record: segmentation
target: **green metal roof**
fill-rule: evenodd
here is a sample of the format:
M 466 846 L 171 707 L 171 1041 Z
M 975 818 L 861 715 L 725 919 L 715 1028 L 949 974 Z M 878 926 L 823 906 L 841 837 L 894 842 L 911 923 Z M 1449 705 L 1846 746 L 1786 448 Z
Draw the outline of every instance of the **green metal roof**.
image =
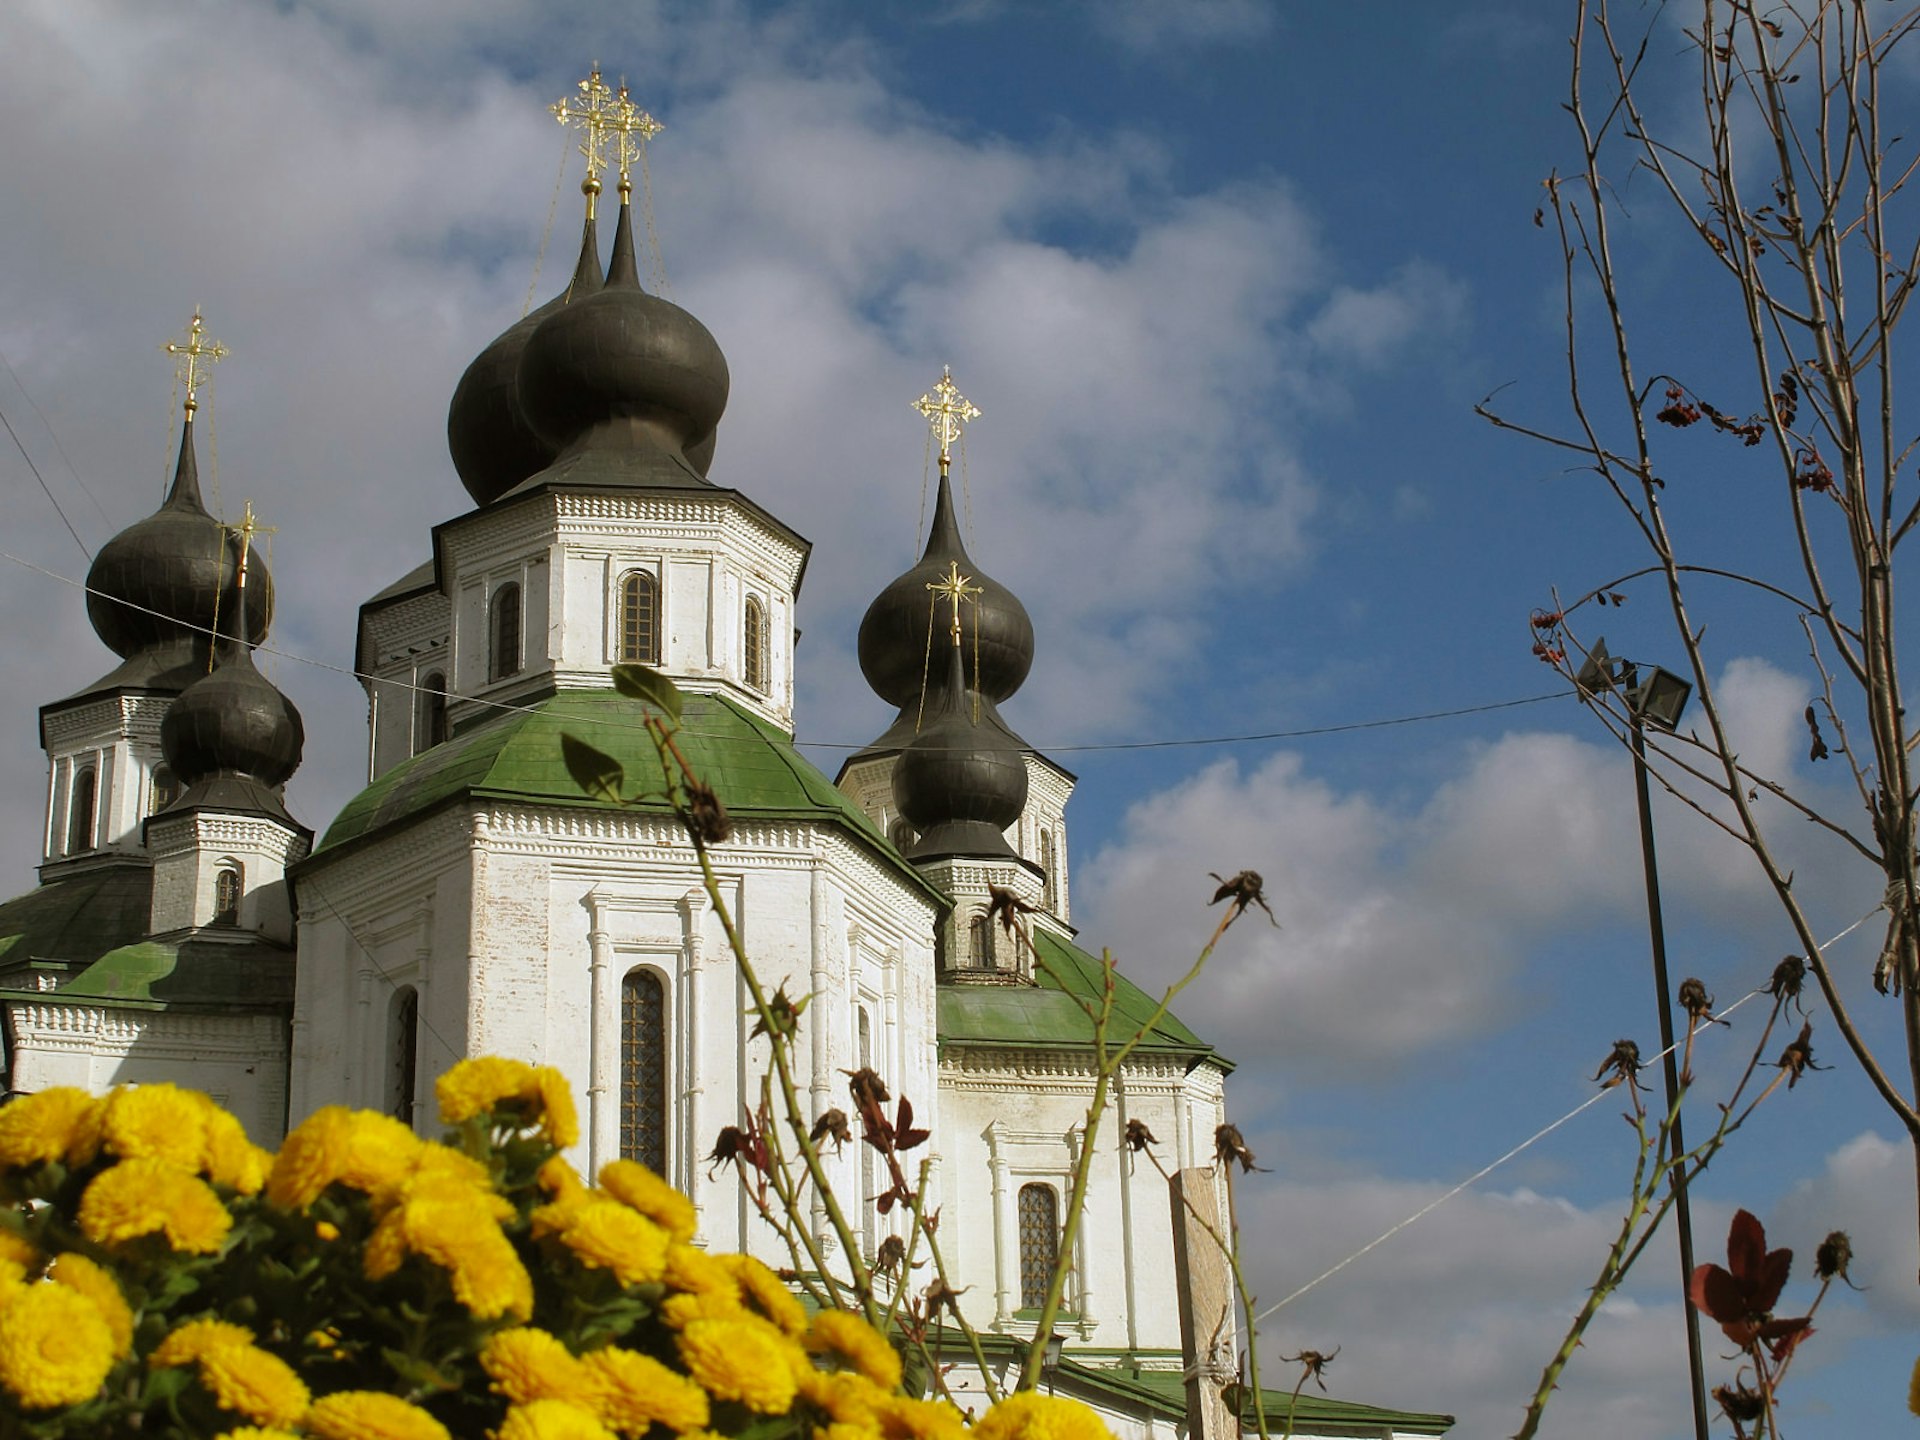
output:
M 107 864 L 54 880 L 0 906 L 0 961 L 14 966 L 26 961 L 53 960 L 86 963 L 117 947 L 139 940 L 147 934 L 151 913 L 151 870 L 142 864 Z
M 652 741 L 644 731 L 642 705 L 611 691 L 566 691 L 462 729 L 447 741 L 385 772 L 350 802 L 330 826 L 315 853 L 321 857 L 463 796 L 595 809 L 616 808 L 584 794 L 570 776 L 562 756 L 560 738 L 564 733 L 620 760 L 627 770 L 627 794 L 644 788 L 660 772 Z M 721 695 L 687 694 L 675 742 L 697 776 L 710 785 L 736 820 L 789 819 L 836 825 L 943 909 L 949 902 L 902 859 L 861 810 L 799 753 L 786 733 Z M 665 803 L 655 799 L 631 808 L 663 814 Z
M 1092 1046 L 1093 1024 L 1080 1002 L 1100 1003 L 1104 987 L 1104 963 L 1052 931 L 1036 926 L 1032 937 L 1042 963 L 1035 965 L 1036 985 L 943 984 L 938 993 L 938 1035 L 942 1044 L 1043 1048 Z M 1122 1044 L 1150 1020 L 1158 1002 L 1116 970 L 1113 1015 L 1109 1027 L 1109 1044 Z M 1139 1048 L 1148 1053 L 1225 1060 L 1169 1011 L 1161 1016 Z
M 1290 1390 L 1263 1389 L 1262 1396 L 1270 1434 L 1284 1433 L 1290 1404 L 1294 1431 L 1307 1430 L 1322 1434 L 1378 1435 L 1386 1431 L 1442 1436 L 1456 1423 L 1452 1415 L 1394 1410 L 1303 1391 L 1295 1400 Z M 1074 1366 L 1075 1377 L 1101 1375 L 1124 1376 L 1123 1384 L 1154 1394 L 1180 1414 L 1185 1414 L 1185 1383 L 1180 1371 L 1160 1370 L 1100 1371 L 1092 1367 Z M 1254 1434 L 1255 1415 L 1250 1396 L 1243 1417 L 1243 1433 Z

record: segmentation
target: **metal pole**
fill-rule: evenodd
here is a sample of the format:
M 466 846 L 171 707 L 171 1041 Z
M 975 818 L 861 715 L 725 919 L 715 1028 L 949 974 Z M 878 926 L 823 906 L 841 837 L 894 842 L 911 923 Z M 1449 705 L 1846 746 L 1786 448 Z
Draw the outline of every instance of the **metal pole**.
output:
M 1671 1119 L 1671 1153 L 1675 1161 L 1669 1177 L 1676 1193 L 1676 1217 L 1696 1440 L 1710 1440 L 1698 1313 L 1688 1299 L 1694 1256 L 1686 1174 L 1678 1159 L 1685 1151 L 1678 1099 L 1678 1078 L 1672 1010 L 1651 814 L 1644 728 L 1640 715 L 1629 706 L 1651 946 L 1663 1056 L 1665 1098 Z

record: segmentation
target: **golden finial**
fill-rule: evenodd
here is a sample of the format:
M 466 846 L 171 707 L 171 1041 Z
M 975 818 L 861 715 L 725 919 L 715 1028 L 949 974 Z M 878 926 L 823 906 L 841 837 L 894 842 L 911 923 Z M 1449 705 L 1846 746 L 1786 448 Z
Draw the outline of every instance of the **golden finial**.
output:
M 248 499 L 244 503 L 242 520 L 238 524 L 222 526 L 226 531 L 238 537 L 240 550 L 236 579 L 237 588 L 245 589 L 248 564 L 252 539 L 257 535 L 272 535 L 278 528 L 259 524 Z
M 627 85 L 623 81 L 617 90 L 608 124 L 616 138 L 616 150 L 620 192 L 625 196 L 631 192 L 631 170 L 635 162 L 643 159 L 645 144 L 666 128 L 631 100 Z
M 550 105 L 549 110 L 563 126 L 577 127 L 581 132 L 579 151 L 586 159 L 587 173 L 581 187 L 587 198 L 587 217 L 593 218 L 595 198 L 601 190 L 599 175 L 606 165 L 606 150 L 609 137 L 615 131 L 612 122 L 616 107 L 614 92 L 603 80 L 596 62 L 587 78 L 577 83 L 578 96 L 565 98 Z
M 200 309 L 197 305 L 183 343 L 170 341 L 162 346 L 163 352 L 175 358 L 177 378 L 185 388 L 185 415 L 191 419 L 197 408 L 197 389 L 207 381 L 212 366 L 228 356 L 230 352 L 226 346 L 207 337 Z
M 956 647 L 960 645 L 962 633 L 960 610 L 963 602 L 973 603 L 983 591 L 982 587 L 970 584 L 973 577 L 959 573 L 957 562 L 950 560 L 949 572 L 935 582 L 928 582 L 925 587 L 936 597 L 934 603 L 943 598 L 950 600 L 952 609 L 950 633 Z
M 939 443 L 939 463 L 942 476 L 949 472 L 951 446 L 959 439 L 965 424 L 980 417 L 982 412 L 960 393 L 951 380 L 950 367 L 943 366 L 942 379 L 912 406 L 928 420 Z M 956 598 L 956 625 L 958 602 Z

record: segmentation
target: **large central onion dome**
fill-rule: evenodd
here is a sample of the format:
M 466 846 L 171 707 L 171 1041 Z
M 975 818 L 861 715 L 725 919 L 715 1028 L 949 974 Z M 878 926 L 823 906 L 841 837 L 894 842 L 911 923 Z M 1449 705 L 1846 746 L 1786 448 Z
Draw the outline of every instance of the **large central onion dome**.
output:
M 566 306 L 596 292 L 603 283 L 594 218 L 590 213 L 584 223 L 580 252 L 574 274 L 565 289 L 515 323 L 484 348 L 462 375 L 451 401 L 448 418 L 449 449 L 459 478 L 478 506 L 488 504 L 552 461 L 557 450 L 534 433 L 521 410 L 517 393 L 518 369 L 529 338 L 543 321 Z
M 949 645 L 946 674 L 928 697 L 929 717 L 917 736 L 903 750 L 891 776 L 895 806 L 920 836 L 904 853 L 914 861 L 956 856 L 1012 857 L 1004 831 L 1018 820 L 1025 806 L 1029 786 L 1024 743 L 1003 724 L 990 700 L 971 692 L 966 685 L 961 645 Z
M 518 371 L 517 394 L 523 414 L 534 433 L 558 453 L 589 447 L 628 448 L 650 444 L 680 460 L 697 479 L 711 458 L 712 440 L 728 399 L 729 372 L 720 347 L 702 323 L 679 306 L 641 290 L 636 270 L 629 199 L 623 195 L 606 282 L 598 292 L 569 304 L 542 321 L 528 338 Z
M 934 519 L 922 559 L 888 585 L 870 605 L 858 630 L 858 658 L 863 672 L 873 690 L 894 707 L 917 705 L 924 685 L 938 677 L 928 676 L 930 586 L 948 575 L 954 563 L 979 591 L 965 610 L 967 660 L 974 688 L 997 703 L 1013 695 L 1029 673 L 1034 657 L 1034 631 L 1029 615 L 1016 596 L 979 570 L 967 555 L 955 520 L 949 481 L 943 469 L 939 482 Z
M 190 414 L 184 426 L 175 476 L 165 502 L 156 513 L 116 535 L 97 554 L 88 573 L 87 612 L 99 637 L 123 659 L 160 647 L 182 648 L 205 658 L 212 631 L 239 635 L 243 622 L 247 639 L 255 642 L 264 637 L 272 615 L 272 585 L 264 563 L 249 550 L 248 573 L 253 582 L 250 611 L 241 619 L 237 581 L 240 544 L 206 511 L 200 496 Z

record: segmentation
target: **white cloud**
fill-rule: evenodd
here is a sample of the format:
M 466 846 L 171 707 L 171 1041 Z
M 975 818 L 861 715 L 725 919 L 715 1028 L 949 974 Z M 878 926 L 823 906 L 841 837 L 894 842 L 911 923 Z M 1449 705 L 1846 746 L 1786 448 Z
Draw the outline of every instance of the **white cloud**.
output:
M 1166 47 L 1197 47 L 1249 40 L 1267 34 L 1276 20 L 1273 8 L 1256 0 L 1161 0 L 1100 0 L 1085 7 L 1098 30 L 1130 49 L 1146 53 Z

